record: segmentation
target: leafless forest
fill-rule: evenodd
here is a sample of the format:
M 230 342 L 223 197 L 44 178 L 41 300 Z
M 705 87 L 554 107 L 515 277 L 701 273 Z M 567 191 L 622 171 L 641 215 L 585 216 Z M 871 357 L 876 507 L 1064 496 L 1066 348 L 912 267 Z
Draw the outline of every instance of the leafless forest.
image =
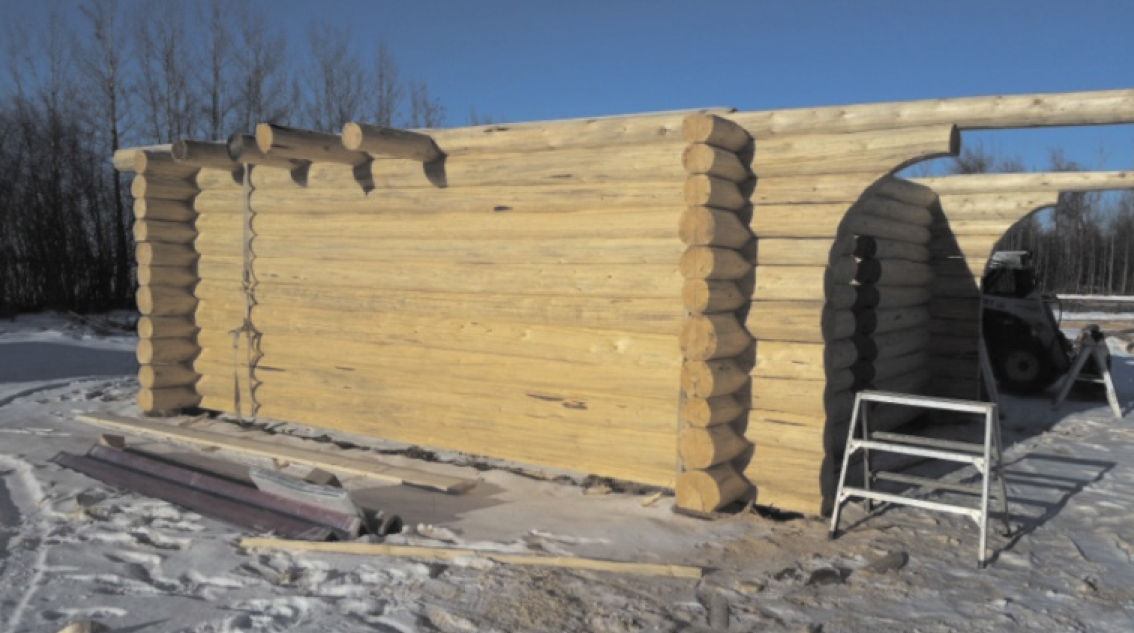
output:
M 311 25 L 302 41 L 289 41 L 281 24 L 274 23 L 265 5 L 240 2 L 139 2 L 92 0 L 76 5 L 60 5 L 47 21 L 31 20 L 15 7 L 3 16 L 4 65 L 0 80 L 0 238 L 0 314 L 52 308 L 85 312 L 130 306 L 133 299 L 131 205 L 128 189 L 108 159 L 118 147 L 166 143 L 178 138 L 220 139 L 263 121 L 334 131 L 351 119 L 386 125 L 435 127 L 448 124 L 446 108 L 431 92 L 424 78 L 404 76 L 387 45 L 320 22 Z M 1116 294 L 1134 294 L 1134 195 L 1123 195 L 1077 194 L 1066 196 L 1055 212 L 1023 221 L 1010 232 L 1000 246 L 1035 250 L 1046 291 Z M 980 152 L 966 152 L 951 169 L 958 173 L 1015 170 L 1019 164 Z M 1051 169 L 1078 169 L 1053 152 Z M 490 122 L 471 108 L 461 124 Z

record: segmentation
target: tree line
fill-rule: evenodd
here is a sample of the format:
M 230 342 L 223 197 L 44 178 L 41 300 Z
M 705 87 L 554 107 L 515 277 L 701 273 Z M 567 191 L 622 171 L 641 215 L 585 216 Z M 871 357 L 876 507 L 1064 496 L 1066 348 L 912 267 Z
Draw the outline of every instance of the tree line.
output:
M 1032 251 L 1041 291 L 1065 294 L 1134 295 L 1134 190 L 1119 192 L 1074 192 L 1061 194 L 1055 207 L 1034 213 L 1011 226 L 993 250 L 1025 250 Z M 978 146 L 949 161 L 947 172 L 955 174 L 1018 172 L 1027 171 L 1019 158 L 1001 157 Z M 1060 150 L 1051 150 L 1045 171 L 1082 171 L 1082 166 L 1066 157 Z
M 395 127 L 441 127 L 447 123 L 447 110 L 423 78 L 406 76 L 384 41 L 363 42 L 348 30 L 321 23 L 312 24 L 301 42 L 290 42 L 284 29 L 260 4 L 219 0 L 196 2 L 121 0 L 88 0 L 51 9 L 47 20 L 34 21 L 13 6 L 0 10 L 3 68 L 0 74 L 0 269 L 0 315 L 46 309 L 93 311 L 132 306 L 134 285 L 131 199 L 126 181 L 113 171 L 109 158 L 118 148 L 167 143 L 180 138 L 220 140 L 237 131 L 251 132 L 259 121 L 334 132 L 351 119 Z M 469 124 L 492 122 L 470 107 Z

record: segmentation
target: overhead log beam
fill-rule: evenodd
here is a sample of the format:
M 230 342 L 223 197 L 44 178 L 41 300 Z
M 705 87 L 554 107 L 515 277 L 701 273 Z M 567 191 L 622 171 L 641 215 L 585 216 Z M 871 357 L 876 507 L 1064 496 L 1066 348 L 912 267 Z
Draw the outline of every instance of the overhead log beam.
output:
M 171 152 L 173 160 L 178 163 L 201 168 L 208 168 L 232 171 L 238 168 L 239 164 L 235 162 L 229 154 L 227 144 L 216 142 L 206 142 L 190 140 L 179 140 L 172 143 Z
M 1081 191 L 1093 191 L 1134 188 L 1134 171 L 1110 171 L 1106 172 L 1057 172 L 990 174 L 971 174 L 914 179 L 913 182 L 930 187 L 943 197 L 963 194 L 981 194 L 1035 192 L 1056 191 L 1060 192 Z
M 285 169 L 290 171 L 310 165 L 310 160 L 295 159 L 276 154 L 269 155 L 260 149 L 254 136 L 239 134 L 231 135 L 226 144 L 227 153 L 233 161 L 240 163 Z
M 343 145 L 342 138 L 333 134 L 290 128 L 268 123 L 257 124 L 255 134 L 256 142 L 261 152 L 286 158 L 319 162 L 328 162 L 352 165 L 360 165 L 372 159 L 364 152 L 346 149 Z
M 353 122 L 349 122 L 344 126 L 341 138 L 342 145 L 348 150 L 356 152 L 363 152 L 371 156 L 379 156 L 408 159 L 428 163 L 441 158 L 444 154 L 431 137 L 421 133 Z

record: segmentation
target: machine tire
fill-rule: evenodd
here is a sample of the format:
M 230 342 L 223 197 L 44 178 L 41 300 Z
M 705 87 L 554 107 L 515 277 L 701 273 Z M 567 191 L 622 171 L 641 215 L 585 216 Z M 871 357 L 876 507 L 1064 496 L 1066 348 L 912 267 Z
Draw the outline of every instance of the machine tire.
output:
M 1048 355 L 1039 344 L 1033 341 L 1007 342 L 997 350 L 994 363 L 994 372 L 1002 388 L 1006 391 L 1023 394 L 1035 393 L 1044 390 L 1054 379 L 1054 368 Z

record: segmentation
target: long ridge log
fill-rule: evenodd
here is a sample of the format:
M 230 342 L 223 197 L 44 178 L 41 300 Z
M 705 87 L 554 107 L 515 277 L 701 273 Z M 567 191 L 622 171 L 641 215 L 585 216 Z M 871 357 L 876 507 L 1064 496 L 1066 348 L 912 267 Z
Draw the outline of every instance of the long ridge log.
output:
M 268 123 L 261 123 L 256 126 L 255 135 L 257 145 L 263 153 L 301 160 L 338 163 L 350 165 L 359 165 L 372 159 L 364 152 L 348 150 L 343 146 L 341 137 L 331 134 L 307 130 L 295 129 Z
M 409 159 L 428 164 L 444 155 L 433 139 L 426 134 L 354 122 L 344 124 L 341 141 L 346 150 L 363 152 L 372 156 L 380 156 Z
M 290 172 L 307 167 L 311 162 L 307 160 L 290 158 L 280 155 L 269 155 L 260 149 L 254 136 L 239 134 L 232 134 L 226 144 L 226 150 L 230 158 L 237 163 L 284 169 Z

